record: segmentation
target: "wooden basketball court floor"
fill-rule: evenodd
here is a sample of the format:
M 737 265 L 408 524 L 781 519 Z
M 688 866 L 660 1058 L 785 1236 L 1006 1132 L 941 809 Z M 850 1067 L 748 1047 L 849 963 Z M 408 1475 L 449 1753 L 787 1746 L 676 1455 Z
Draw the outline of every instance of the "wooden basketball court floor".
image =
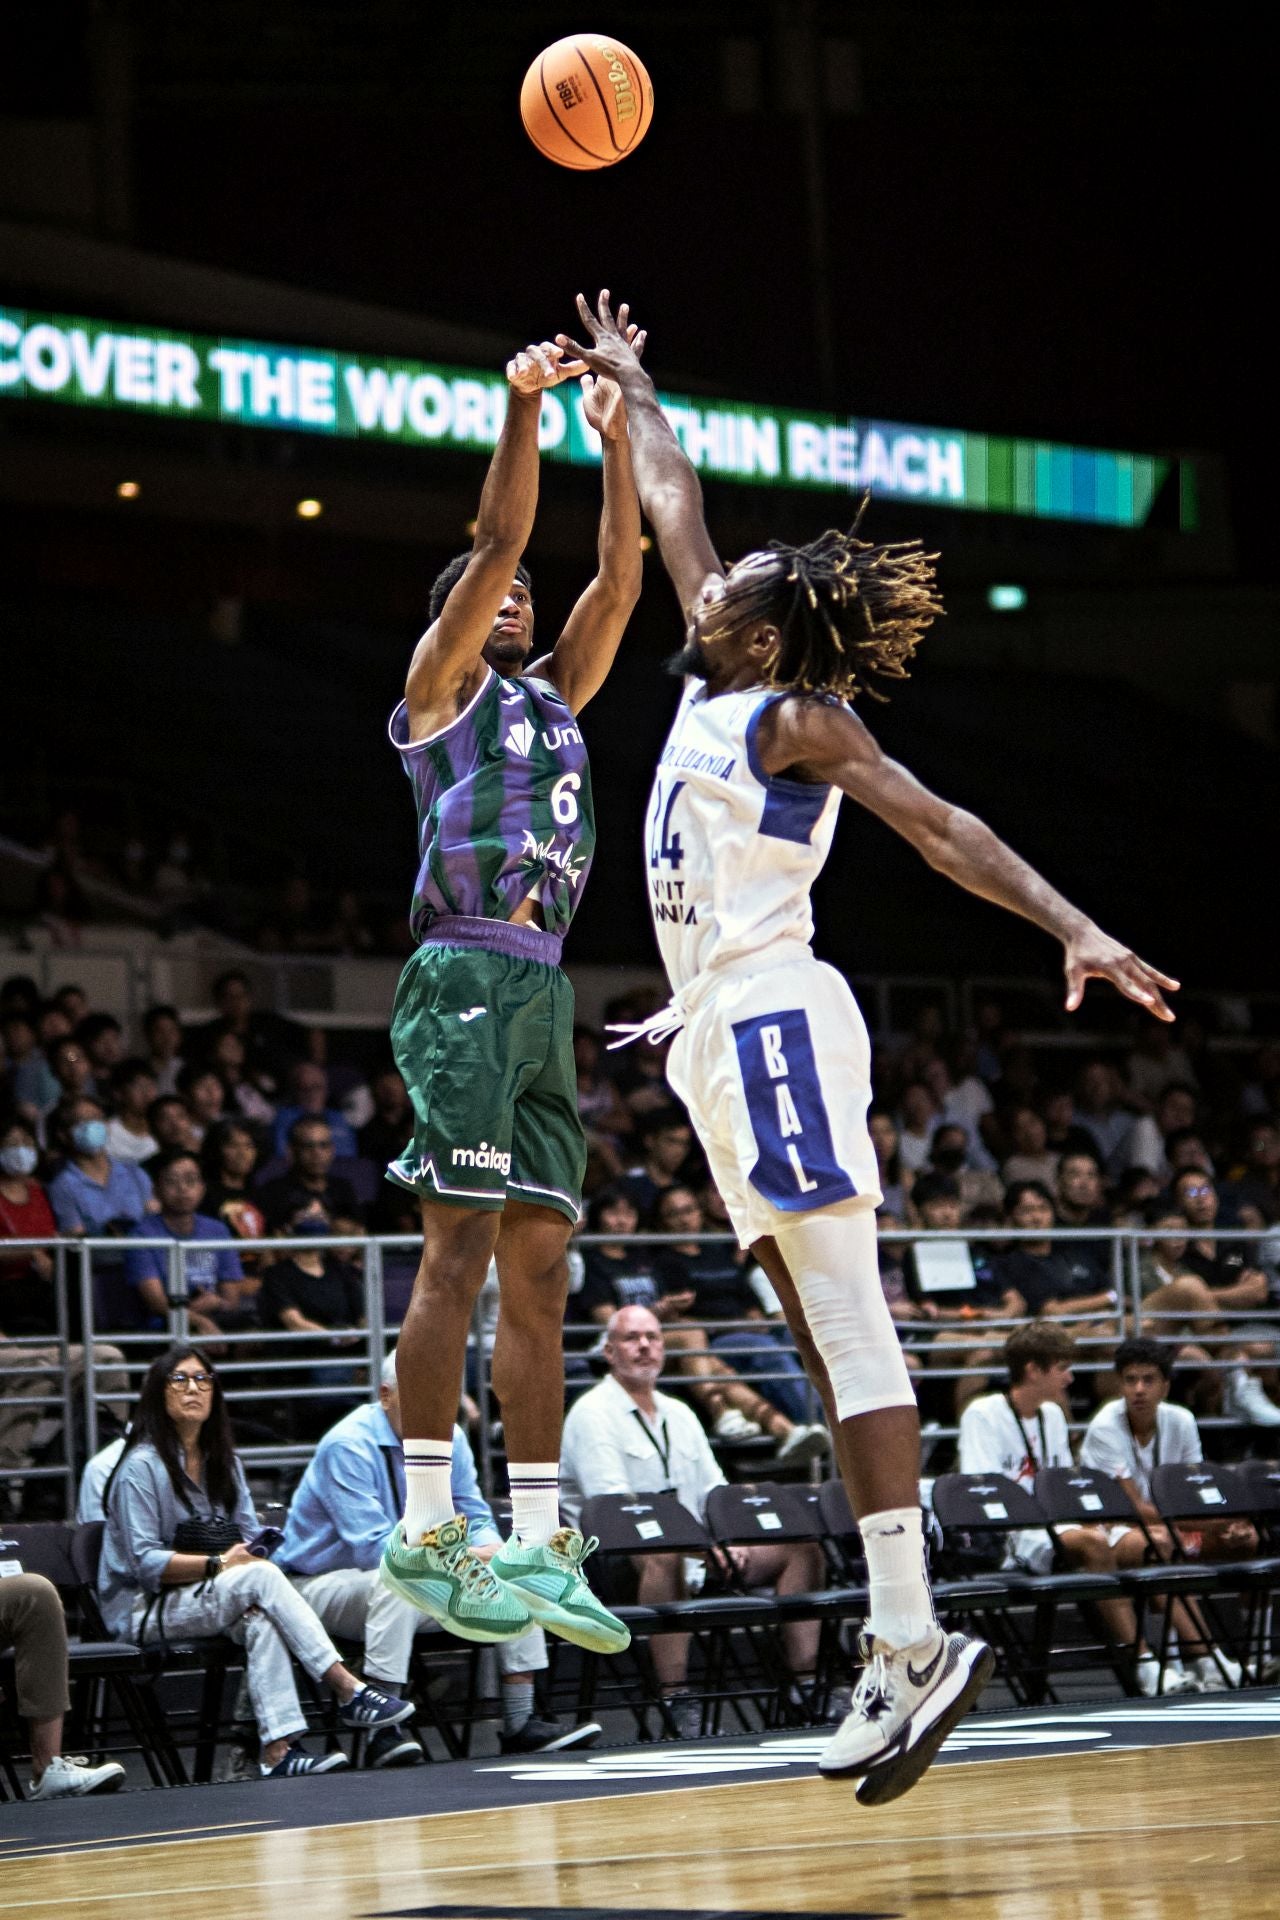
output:
M 1280 1694 L 1141 1706 L 1065 1718 L 1085 1725 L 1078 1752 L 1051 1711 L 964 1723 L 975 1735 L 899 1802 L 876 1812 L 857 1806 L 851 1785 L 814 1776 L 812 1736 L 598 1752 L 575 1761 L 477 1762 L 400 1773 L 125 1794 L 106 1801 L 0 1807 L 0 1920 L 101 1920 L 200 1913 L 214 1920 L 592 1920 L 622 1912 L 657 1920 L 772 1920 L 813 1913 L 859 1920 L 954 1913 L 964 1920 L 1205 1920 L 1280 1916 Z

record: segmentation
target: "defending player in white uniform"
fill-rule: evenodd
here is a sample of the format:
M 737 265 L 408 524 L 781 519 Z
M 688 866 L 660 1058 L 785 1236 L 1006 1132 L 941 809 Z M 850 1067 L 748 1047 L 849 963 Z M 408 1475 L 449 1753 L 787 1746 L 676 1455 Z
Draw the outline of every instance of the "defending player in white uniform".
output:
M 557 342 L 623 388 L 637 485 L 686 617 L 686 646 L 674 665 L 690 677 L 660 766 L 647 821 L 647 861 L 655 923 L 675 995 L 668 1028 L 681 1025 L 667 1071 L 689 1107 L 740 1238 L 769 1275 L 825 1407 L 867 1558 L 870 1594 L 865 1666 L 850 1713 L 819 1761 L 824 1773 L 859 1776 L 858 1800 L 879 1805 L 916 1782 L 991 1673 L 994 1659 L 982 1642 L 939 1629 L 928 1588 L 917 1487 L 919 1424 L 910 1383 L 878 1279 L 874 1210 L 880 1194 L 865 1119 L 871 1084 L 866 1029 L 844 982 L 812 957 L 809 890 L 829 849 L 841 792 L 869 806 L 958 884 L 1032 920 L 1063 942 L 1069 1010 L 1079 1005 L 1087 977 L 1102 977 L 1162 1019 L 1172 1019 L 1160 989 L 1176 987 L 1094 926 L 973 816 L 940 800 L 881 752 L 848 703 L 877 677 L 899 678 L 939 606 L 931 561 L 916 542 L 884 547 L 835 532 L 799 549 L 775 544 L 725 570 L 706 531 L 699 483 L 602 293 L 595 312 L 577 298 L 590 345 Z

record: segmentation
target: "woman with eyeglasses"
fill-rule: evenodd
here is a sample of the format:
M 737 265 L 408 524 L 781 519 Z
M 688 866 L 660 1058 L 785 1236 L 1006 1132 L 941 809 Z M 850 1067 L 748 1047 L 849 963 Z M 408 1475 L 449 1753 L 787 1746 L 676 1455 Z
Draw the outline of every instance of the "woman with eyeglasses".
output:
M 144 1379 L 130 1431 L 105 1493 L 106 1527 L 98 1579 L 99 1605 L 111 1635 L 144 1644 L 225 1634 L 245 1647 L 248 1687 L 260 1740 L 259 1771 L 267 1778 L 323 1773 L 348 1765 L 341 1751 L 316 1757 L 298 1744 L 306 1725 L 293 1678 L 291 1656 L 338 1697 L 340 1724 L 356 1731 L 375 1731 L 411 1718 L 413 1705 L 360 1682 L 346 1669 L 313 1611 L 269 1559 L 235 1444 L 221 1384 L 202 1350 L 180 1343 L 153 1362 Z M 235 1543 L 210 1552 L 219 1531 Z

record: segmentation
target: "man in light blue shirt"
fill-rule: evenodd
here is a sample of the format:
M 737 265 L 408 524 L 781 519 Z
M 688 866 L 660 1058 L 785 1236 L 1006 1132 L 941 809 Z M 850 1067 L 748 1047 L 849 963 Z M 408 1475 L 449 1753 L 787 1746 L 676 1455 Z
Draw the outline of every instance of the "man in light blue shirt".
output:
M 392 1693 L 405 1692 L 414 1632 L 434 1629 L 434 1623 L 382 1584 L 377 1571 L 386 1539 L 403 1512 L 405 1486 L 399 1396 L 393 1354 L 384 1361 L 378 1404 L 364 1404 L 342 1418 L 321 1440 L 291 1503 L 283 1543 L 274 1557 L 331 1633 L 365 1642 L 365 1677 L 376 1687 L 385 1682 Z M 495 1648 L 502 1677 L 503 1727 L 500 1742 L 503 1752 L 547 1751 L 588 1744 L 601 1732 L 594 1723 L 569 1729 L 533 1714 L 533 1673 L 547 1666 L 544 1633 L 538 1628 Z M 502 1540 L 479 1484 L 474 1458 L 464 1432 L 454 1426 L 451 1487 L 455 1511 L 467 1519 L 469 1543 L 487 1560 Z M 422 1750 L 393 1729 L 375 1737 L 382 1749 L 367 1756 L 365 1764 L 379 1766 L 418 1764 Z

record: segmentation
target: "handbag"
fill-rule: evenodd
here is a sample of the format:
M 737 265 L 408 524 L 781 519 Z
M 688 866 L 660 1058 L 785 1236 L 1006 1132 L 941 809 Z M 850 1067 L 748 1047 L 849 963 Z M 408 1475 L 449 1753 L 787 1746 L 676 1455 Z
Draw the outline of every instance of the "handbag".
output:
M 207 1518 L 192 1514 L 179 1522 L 174 1534 L 171 1551 L 201 1556 L 205 1558 L 222 1553 L 243 1539 L 240 1527 L 230 1516 L 214 1513 Z M 145 1644 L 148 1631 L 154 1628 L 162 1653 L 168 1652 L 164 1615 L 166 1599 L 174 1589 L 163 1587 L 148 1601 L 139 1624 L 139 1644 Z M 203 1579 L 197 1584 L 196 1592 L 208 1583 Z

